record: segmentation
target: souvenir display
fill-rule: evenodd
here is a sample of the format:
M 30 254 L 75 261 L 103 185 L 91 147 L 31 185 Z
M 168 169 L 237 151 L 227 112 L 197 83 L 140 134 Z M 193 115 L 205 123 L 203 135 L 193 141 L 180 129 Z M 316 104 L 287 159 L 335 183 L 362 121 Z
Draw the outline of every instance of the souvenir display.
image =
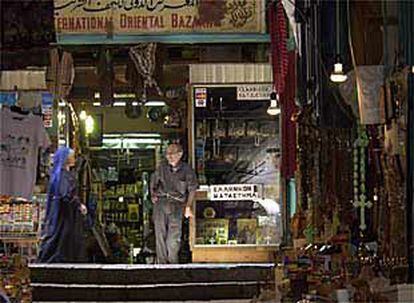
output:
M 406 243 L 403 232 L 405 228 L 404 211 L 405 187 L 405 174 L 402 169 L 400 153 L 406 142 L 397 135 L 405 123 L 395 123 L 395 117 L 390 116 L 390 123 L 385 126 L 365 126 L 359 125 L 357 129 L 329 129 L 317 128 L 310 112 L 304 111 L 298 117 L 298 136 L 299 146 L 297 163 L 296 184 L 299 194 L 296 207 L 296 212 L 292 218 L 290 228 L 293 239 L 293 247 L 281 255 L 279 261 L 284 263 L 277 288 L 283 293 L 284 300 L 298 301 L 305 296 L 316 301 L 331 300 L 346 300 L 343 302 L 396 302 L 389 284 L 405 282 L 407 277 Z
M 30 283 L 30 272 L 27 266 L 29 261 L 23 256 L 19 254 L 7 255 L 0 255 L 0 270 L 1 274 L 0 283 L 0 292 L 4 293 L 9 298 L 11 302 L 28 303 L 32 302 L 31 290 Z
M 115 186 L 112 186 L 102 193 L 103 204 L 102 211 L 102 223 L 107 226 L 114 224 L 118 229 L 121 235 L 127 239 L 131 243 L 138 247 L 141 245 L 142 238 L 141 234 L 142 232 L 141 201 L 137 194 L 140 188 L 139 182 L 136 184 L 119 184 Z
M 4 195 L 0 197 L 0 243 L 2 243 L 0 251 L 0 270 L 1 274 L 0 285 L 0 291 L 2 291 L 10 298 L 11 302 L 18 302 L 27 303 L 31 302 L 30 276 L 27 264 L 34 261 L 37 257 L 40 238 L 41 221 L 44 216 L 45 195 L 38 195 L 31 201 L 19 198 Z
M 256 244 L 257 219 L 237 219 L 237 240 L 239 244 Z
M 237 138 L 244 137 L 246 134 L 246 123 L 242 120 L 237 120 L 231 120 L 229 121 L 229 125 L 228 136 L 232 138 Z
M 215 119 L 217 120 L 212 121 L 213 125 L 213 137 L 216 138 L 225 138 L 227 134 L 226 133 L 227 125 L 227 121 L 223 120 L 219 120 Z
M 250 137 L 253 137 L 258 135 L 259 133 L 259 123 L 256 121 L 248 121 L 247 124 L 246 135 Z
M 37 237 L 39 232 L 40 222 L 43 212 L 44 205 L 42 205 L 39 199 L 29 201 L 24 199 L 7 196 L 2 196 L 0 199 L 0 239 L 5 238 L 20 238 Z
M 169 108 L 166 112 L 164 118 L 164 127 L 167 128 L 180 128 L 181 126 L 181 115 L 179 111 L 172 108 Z
M 261 122 L 260 125 L 260 136 L 265 137 L 272 137 L 276 135 L 276 131 L 277 129 L 275 123 L 270 121 L 265 121 L 267 122 Z
M 280 242 L 282 235 L 282 231 L 278 227 L 277 216 L 273 216 L 269 215 L 269 216 L 257 216 L 256 239 L 256 244 L 261 245 L 268 245 L 274 242 Z
M 211 244 L 209 245 L 218 244 L 227 244 L 229 233 L 229 219 L 200 219 L 198 223 L 196 236 L 197 244 Z
M 198 201 L 196 207 L 196 244 L 216 245 L 222 243 L 232 244 L 269 245 L 273 245 L 281 240 L 280 216 L 268 214 L 266 210 L 259 205 L 250 201 L 246 201 L 241 198 L 239 200 L 229 201 Z M 222 233 L 219 233 L 221 240 L 213 241 L 213 235 L 218 233 L 215 229 L 219 225 L 225 223 L 227 232 L 225 242 L 221 237 Z

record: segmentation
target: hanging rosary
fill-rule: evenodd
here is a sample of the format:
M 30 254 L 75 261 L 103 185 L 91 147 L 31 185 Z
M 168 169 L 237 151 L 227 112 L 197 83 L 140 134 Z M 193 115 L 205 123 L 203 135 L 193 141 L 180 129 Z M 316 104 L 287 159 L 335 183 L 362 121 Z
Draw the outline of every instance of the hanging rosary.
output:
M 360 223 L 359 227 L 362 232 L 366 229 L 365 214 L 365 208 L 371 208 L 373 205 L 371 201 L 368 201 L 366 191 L 366 149 L 369 143 L 369 139 L 365 127 L 359 125 L 358 130 L 358 137 L 355 141 L 353 145 L 353 187 L 354 193 L 353 206 L 356 208 L 360 207 Z

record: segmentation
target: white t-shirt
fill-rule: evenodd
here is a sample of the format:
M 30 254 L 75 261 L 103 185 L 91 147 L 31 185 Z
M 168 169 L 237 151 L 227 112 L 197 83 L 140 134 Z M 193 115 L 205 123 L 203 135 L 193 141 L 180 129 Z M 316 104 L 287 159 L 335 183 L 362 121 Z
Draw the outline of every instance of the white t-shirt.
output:
M 0 111 L 0 195 L 8 195 L 17 196 L 30 199 L 32 195 L 35 183 L 39 147 L 46 149 L 50 144 L 48 136 L 44 128 L 42 117 L 31 114 L 23 115 L 5 108 Z

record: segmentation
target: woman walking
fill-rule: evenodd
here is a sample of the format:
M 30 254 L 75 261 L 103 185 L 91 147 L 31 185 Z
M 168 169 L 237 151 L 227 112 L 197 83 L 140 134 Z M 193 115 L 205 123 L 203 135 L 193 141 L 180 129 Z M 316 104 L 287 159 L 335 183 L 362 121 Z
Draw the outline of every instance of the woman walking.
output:
M 83 257 L 83 220 L 82 215 L 88 213 L 85 205 L 81 203 L 78 194 L 76 177 L 70 169 L 75 166 L 75 153 L 71 148 L 61 147 L 55 152 L 53 167 L 49 183 L 44 226 L 42 232 L 42 241 L 39 256 L 39 263 L 68 263 L 81 262 Z

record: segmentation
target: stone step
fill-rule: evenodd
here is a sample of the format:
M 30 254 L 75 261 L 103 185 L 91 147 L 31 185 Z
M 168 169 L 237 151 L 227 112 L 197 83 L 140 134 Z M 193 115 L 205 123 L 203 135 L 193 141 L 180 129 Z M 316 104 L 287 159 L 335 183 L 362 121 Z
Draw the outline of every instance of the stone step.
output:
M 66 301 L 70 300 L 75 301 L 98 301 L 102 302 L 111 301 L 138 301 L 142 300 L 149 301 L 167 301 L 180 299 L 183 300 L 198 300 L 231 299 L 235 298 L 242 299 L 250 299 L 260 292 L 262 284 L 250 282 L 222 282 L 218 283 L 196 283 L 174 284 L 152 285 L 121 285 L 89 285 L 39 284 L 33 284 L 33 300 L 51 300 Z
M 79 284 L 98 284 L 125 285 L 132 284 L 136 285 L 143 284 L 180 283 L 195 282 L 207 282 L 244 281 L 265 281 L 274 278 L 273 274 L 274 264 L 195 264 L 173 265 L 109 265 L 87 264 L 30 264 L 31 276 L 32 283 L 44 283 Z
M 272 288 L 274 284 L 274 264 L 196 264 L 174 265 L 108 265 L 86 264 L 30 264 L 31 274 L 31 283 L 34 302 L 48 301 L 53 302 L 144 302 L 166 302 L 224 300 L 237 300 L 241 302 L 258 296 L 263 288 Z

